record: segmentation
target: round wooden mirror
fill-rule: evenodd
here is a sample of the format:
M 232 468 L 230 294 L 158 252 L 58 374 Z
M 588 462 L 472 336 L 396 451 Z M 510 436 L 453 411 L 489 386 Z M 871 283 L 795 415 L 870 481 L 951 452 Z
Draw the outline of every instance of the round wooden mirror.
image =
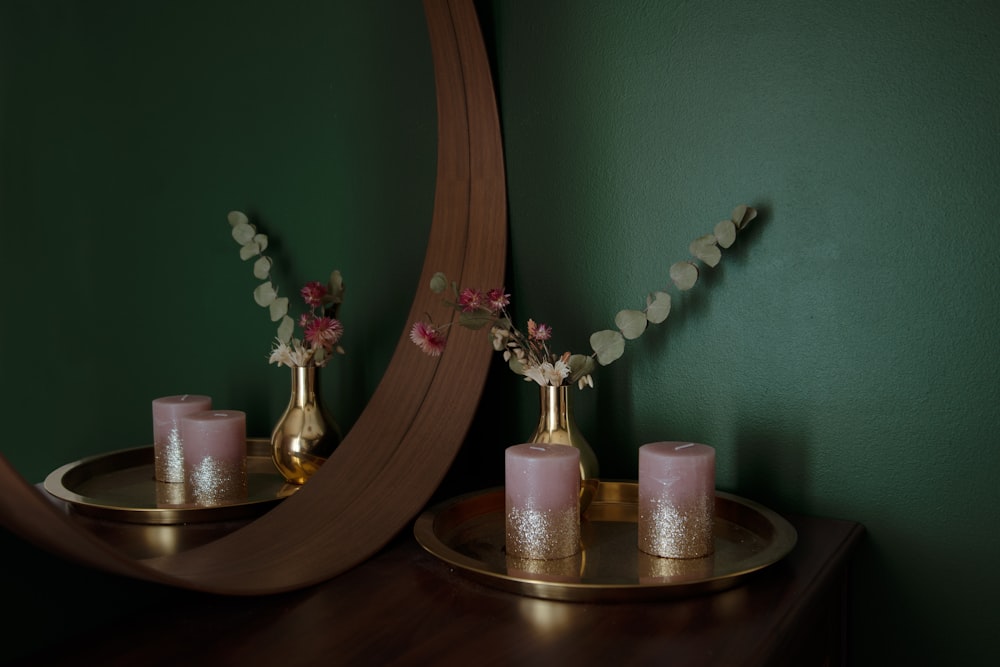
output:
M 492 351 L 476 333 L 457 327 L 450 332 L 448 353 L 435 359 L 417 353 L 403 330 L 388 368 L 369 403 L 333 456 L 305 486 L 262 517 L 221 539 L 177 554 L 146 559 L 134 559 L 80 526 L 0 456 L 0 520 L 10 531 L 56 554 L 108 572 L 184 588 L 222 594 L 251 595 L 288 591 L 328 579 L 363 561 L 387 543 L 418 513 L 441 481 L 463 441 L 481 393 Z M 506 252 L 506 207 L 502 147 L 490 70 L 472 0 L 424 0 L 434 66 L 438 114 L 438 160 L 434 210 L 428 247 L 408 321 L 430 314 L 438 321 L 447 321 L 453 314 L 427 287 L 432 273 L 442 270 L 464 284 L 501 284 Z

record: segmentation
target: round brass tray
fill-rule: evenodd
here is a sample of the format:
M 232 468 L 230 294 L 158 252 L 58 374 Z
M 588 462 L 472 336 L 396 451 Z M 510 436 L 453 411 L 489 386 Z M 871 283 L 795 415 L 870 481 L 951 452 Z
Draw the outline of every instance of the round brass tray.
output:
M 441 560 L 457 568 L 463 574 L 491 586 L 534 597 L 572 601 L 627 600 L 679 597 L 719 591 L 736 586 L 744 577 L 779 561 L 792 550 L 798 538 L 795 529 L 782 516 L 756 503 L 725 492 L 716 491 L 715 553 L 705 558 L 685 560 L 654 557 L 637 550 L 637 483 L 628 481 L 601 481 L 581 521 L 582 550 L 574 557 L 548 561 L 509 558 L 505 553 L 504 491 L 501 487 L 462 496 L 440 504 L 420 514 L 414 526 L 414 535 L 423 548 Z
M 156 482 L 154 475 L 153 447 L 149 446 L 122 450 L 90 457 L 58 467 L 45 478 L 43 486 L 51 495 L 70 504 L 76 512 L 89 517 L 144 524 L 173 524 L 223 521 L 260 516 L 298 488 L 287 484 L 273 464 L 268 439 L 247 439 L 247 499 L 238 502 L 208 506 L 199 506 L 174 502 L 171 496 L 179 485 Z

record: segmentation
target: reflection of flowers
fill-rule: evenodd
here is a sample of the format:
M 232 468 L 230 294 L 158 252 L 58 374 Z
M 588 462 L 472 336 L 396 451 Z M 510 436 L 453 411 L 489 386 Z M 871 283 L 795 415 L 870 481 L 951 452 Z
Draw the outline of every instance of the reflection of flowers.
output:
M 623 309 L 615 317 L 616 330 L 601 330 L 590 335 L 591 354 L 552 353 L 549 342 L 553 333 L 551 327 L 528 319 L 525 333 L 515 326 L 508 310 L 510 295 L 502 288 L 492 288 L 485 291 L 471 288 L 459 288 L 458 283 L 450 282 L 453 299 L 444 301 L 458 312 L 457 324 L 470 329 L 488 328 L 493 349 L 502 353 L 512 371 L 542 386 L 555 386 L 576 384 L 581 388 L 594 385 L 591 375 L 597 364 L 608 365 L 623 355 L 626 340 L 632 340 L 642 335 L 649 324 L 659 324 L 669 316 L 672 296 L 664 289 L 648 293 L 644 310 Z M 690 290 L 701 273 L 695 260 L 714 268 L 721 259 L 721 248 L 729 248 L 735 241 L 736 236 L 758 213 L 751 207 L 742 205 L 735 208 L 729 219 L 719 222 L 711 233 L 698 238 L 689 245 L 692 259 L 677 262 L 669 268 L 671 283 L 680 291 Z M 451 323 L 439 325 L 419 320 L 411 327 L 410 338 L 426 355 L 439 356 L 446 346 L 445 332 Z M 438 272 L 433 277 L 429 286 L 436 293 L 443 293 L 450 286 L 446 274 Z
M 317 281 L 308 282 L 299 292 L 308 310 L 300 315 L 297 322 L 288 315 L 288 297 L 279 297 L 277 289 L 271 282 L 270 271 L 273 261 L 263 253 L 268 243 L 267 236 L 258 232 L 243 212 L 233 211 L 228 215 L 233 237 L 240 245 L 240 257 L 244 260 L 256 257 L 253 269 L 255 277 L 263 281 L 252 293 L 257 304 L 268 309 L 272 321 L 280 323 L 268 362 L 291 367 L 304 366 L 325 366 L 334 352 L 343 354 L 344 350 L 339 344 L 343 331 L 343 324 L 336 318 L 345 293 L 340 271 L 333 271 L 326 286 Z M 302 339 L 292 337 L 297 324 L 302 330 Z

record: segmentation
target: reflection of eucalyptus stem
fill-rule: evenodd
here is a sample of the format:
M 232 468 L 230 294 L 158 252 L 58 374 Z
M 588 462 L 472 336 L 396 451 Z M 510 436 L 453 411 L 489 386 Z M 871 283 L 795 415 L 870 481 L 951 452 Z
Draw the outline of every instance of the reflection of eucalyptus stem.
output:
M 267 235 L 260 233 L 243 212 L 233 210 L 227 215 L 234 240 L 240 244 L 240 258 L 245 261 L 254 258 L 253 275 L 262 282 L 253 290 L 253 298 L 259 306 L 268 308 L 271 322 L 279 322 L 276 336 L 277 347 L 272 353 L 271 362 L 289 365 L 325 365 L 331 352 L 343 353 L 343 349 L 338 344 L 343 328 L 337 317 L 342 303 L 345 289 L 340 270 L 333 270 L 325 287 L 317 282 L 307 283 L 300 293 L 311 309 L 300 318 L 299 323 L 305 331 L 306 344 L 292 337 L 296 323 L 288 314 L 289 298 L 278 295 L 278 289 L 271 279 L 272 259 L 264 253 L 269 244 Z

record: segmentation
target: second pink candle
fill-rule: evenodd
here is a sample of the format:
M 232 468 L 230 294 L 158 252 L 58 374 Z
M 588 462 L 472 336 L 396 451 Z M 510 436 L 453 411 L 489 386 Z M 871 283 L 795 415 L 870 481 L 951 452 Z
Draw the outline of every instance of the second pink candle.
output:
M 192 502 L 202 505 L 217 505 L 245 500 L 247 495 L 246 448 L 246 417 L 244 412 L 233 410 L 215 410 L 195 413 L 182 418 L 181 423 L 185 477 L 187 491 Z
M 644 445 L 639 449 L 638 528 L 638 549 L 654 556 L 674 558 L 699 558 L 713 553 L 714 547 L 715 449 L 704 444 L 677 442 L 658 442 Z

